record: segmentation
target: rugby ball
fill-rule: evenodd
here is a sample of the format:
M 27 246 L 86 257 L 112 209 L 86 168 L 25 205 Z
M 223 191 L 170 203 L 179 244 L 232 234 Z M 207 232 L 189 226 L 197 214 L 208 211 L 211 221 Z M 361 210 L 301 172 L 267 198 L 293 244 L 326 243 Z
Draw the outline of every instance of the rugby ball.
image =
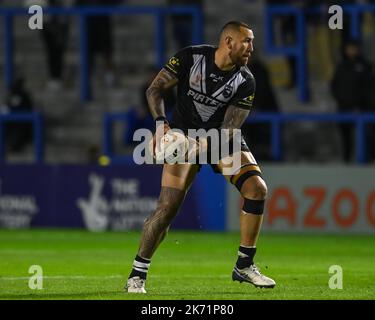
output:
M 155 154 L 155 158 L 157 162 L 165 162 L 169 164 L 181 163 L 185 163 L 185 158 L 188 151 L 189 141 L 185 135 L 177 131 L 169 130 L 161 139 L 159 149 L 157 145 L 156 147 Z

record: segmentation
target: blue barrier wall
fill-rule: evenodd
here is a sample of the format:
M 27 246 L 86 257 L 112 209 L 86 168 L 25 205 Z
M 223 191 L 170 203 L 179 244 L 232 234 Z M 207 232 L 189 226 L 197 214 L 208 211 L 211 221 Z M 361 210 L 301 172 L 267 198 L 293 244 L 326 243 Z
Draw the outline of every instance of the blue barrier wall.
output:
M 9 228 L 50 227 L 85 228 L 95 231 L 112 230 L 137 230 L 141 229 L 144 219 L 154 211 L 160 190 L 161 165 L 117 165 L 105 167 L 72 165 L 58 166 L 32 165 L 11 165 L 9 166 L 0 166 L 0 227 Z M 225 182 L 224 178 L 213 173 L 210 167 L 206 166 L 201 170 L 193 184 L 178 215 L 172 225 L 172 229 L 213 230 L 224 230 L 226 221 Z

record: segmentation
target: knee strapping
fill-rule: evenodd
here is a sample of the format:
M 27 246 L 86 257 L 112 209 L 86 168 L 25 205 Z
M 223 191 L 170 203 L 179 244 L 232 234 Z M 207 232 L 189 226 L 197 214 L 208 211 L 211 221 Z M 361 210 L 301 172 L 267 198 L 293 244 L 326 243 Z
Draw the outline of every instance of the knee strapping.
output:
M 258 176 L 262 177 L 262 175 L 259 166 L 255 164 L 247 164 L 243 166 L 242 166 L 237 174 L 232 176 L 230 180 L 233 185 L 241 192 L 241 190 L 242 186 L 247 179 L 253 176 Z
M 244 202 L 242 210 L 246 213 L 249 213 L 258 215 L 262 215 L 264 211 L 264 208 L 265 200 L 256 200 L 248 199 L 244 198 Z

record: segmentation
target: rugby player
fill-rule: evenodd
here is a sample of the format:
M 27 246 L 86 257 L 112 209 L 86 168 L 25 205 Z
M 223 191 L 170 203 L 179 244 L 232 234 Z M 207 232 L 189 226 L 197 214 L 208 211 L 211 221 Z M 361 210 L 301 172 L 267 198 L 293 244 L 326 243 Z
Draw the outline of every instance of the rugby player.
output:
M 240 128 L 250 113 L 255 92 L 255 79 L 246 66 L 253 50 L 254 33 L 248 25 L 239 21 L 229 21 L 221 30 L 218 46 L 204 45 L 186 47 L 173 56 L 155 78 L 146 92 L 150 111 L 156 122 L 163 127 L 164 133 L 175 127 L 184 131 L 188 129 L 226 129 L 230 132 Z M 245 200 L 240 215 L 240 240 L 237 260 L 232 272 L 233 281 L 246 282 L 258 287 L 271 288 L 275 287 L 275 281 L 261 273 L 254 262 L 257 241 L 261 227 L 267 190 L 266 184 L 262 177 L 260 168 L 242 136 L 239 151 L 240 165 L 232 175 L 224 175 L 225 179 L 236 187 Z M 132 293 L 146 293 L 145 283 L 152 256 L 164 238 L 185 197 L 188 190 L 201 165 L 197 163 L 170 164 L 164 163 L 161 181 L 161 190 L 156 209 L 145 221 L 143 228 L 138 252 L 133 263 L 133 267 L 124 289 Z M 177 101 L 170 123 L 166 118 L 162 96 L 164 92 L 177 85 Z M 209 137 L 199 139 L 197 148 L 208 153 L 213 151 Z M 229 163 L 220 158 L 217 164 L 210 163 L 215 172 L 222 173 Z

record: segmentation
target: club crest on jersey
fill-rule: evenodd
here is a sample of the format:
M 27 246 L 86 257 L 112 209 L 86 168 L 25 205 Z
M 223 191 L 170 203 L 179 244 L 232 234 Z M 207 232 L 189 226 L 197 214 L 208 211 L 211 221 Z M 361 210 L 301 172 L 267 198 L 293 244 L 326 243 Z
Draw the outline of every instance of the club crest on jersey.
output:
M 224 99 L 225 98 L 229 98 L 231 95 L 233 91 L 233 86 L 232 86 L 228 84 L 226 85 L 225 86 L 223 92 Z

